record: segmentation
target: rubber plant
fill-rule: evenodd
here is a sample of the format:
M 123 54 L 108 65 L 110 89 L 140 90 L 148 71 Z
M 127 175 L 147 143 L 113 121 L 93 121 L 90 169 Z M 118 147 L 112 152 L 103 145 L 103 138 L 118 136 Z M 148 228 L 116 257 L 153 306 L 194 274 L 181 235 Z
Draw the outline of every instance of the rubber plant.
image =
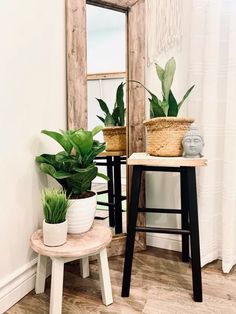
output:
M 160 99 L 153 93 L 149 90 L 142 84 L 139 82 L 135 81 L 143 86 L 147 91 L 150 95 L 149 101 L 150 103 L 150 118 L 171 116 L 175 117 L 177 116 L 181 107 L 183 103 L 189 95 L 194 87 L 194 85 L 189 88 L 185 94 L 180 102 L 177 101 L 171 89 L 173 81 L 176 68 L 176 63 L 173 57 L 166 63 L 164 70 L 159 64 L 155 64 L 156 68 L 156 72 L 158 77 L 161 82 L 162 92 L 162 100 Z
M 99 172 L 94 161 L 95 157 L 105 150 L 105 143 L 101 143 L 93 138 L 94 136 L 103 129 L 103 126 L 97 126 L 91 131 L 87 131 L 82 128 L 77 130 L 71 130 L 57 132 L 45 130 L 40 131 L 52 138 L 62 146 L 63 150 L 55 154 L 43 154 L 36 157 L 36 161 L 39 165 L 41 171 L 53 177 L 63 188 L 66 192 L 66 194 L 72 198 L 81 198 L 86 197 L 86 192 L 90 190 L 92 181 L 97 175 L 107 180 L 107 177 Z
M 104 117 L 99 116 L 97 115 L 98 118 L 103 122 L 106 127 L 117 126 L 124 126 L 125 124 L 125 114 L 126 110 L 124 104 L 124 87 L 125 83 L 122 82 L 118 87 L 116 91 L 116 100 L 112 111 L 111 113 L 107 105 L 104 100 L 96 98 L 99 104 L 101 109 L 104 113 Z

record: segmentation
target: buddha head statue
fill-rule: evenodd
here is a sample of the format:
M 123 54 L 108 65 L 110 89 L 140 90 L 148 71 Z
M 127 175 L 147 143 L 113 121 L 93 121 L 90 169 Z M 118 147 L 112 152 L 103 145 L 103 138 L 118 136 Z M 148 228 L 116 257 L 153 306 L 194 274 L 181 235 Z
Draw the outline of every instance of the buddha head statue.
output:
M 184 151 L 183 155 L 184 157 L 193 158 L 198 158 L 203 156 L 202 153 L 202 151 L 204 146 L 204 142 L 203 138 L 200 134 L 196 126 L 197 125 L 192 124 L 187 132 L 184 137 L 182 143 Z

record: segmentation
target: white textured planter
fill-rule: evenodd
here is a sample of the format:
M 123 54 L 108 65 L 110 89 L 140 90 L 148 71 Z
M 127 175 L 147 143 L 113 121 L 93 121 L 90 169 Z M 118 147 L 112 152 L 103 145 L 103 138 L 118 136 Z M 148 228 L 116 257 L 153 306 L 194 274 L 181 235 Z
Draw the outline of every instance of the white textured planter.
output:
M 45 245 L 50 246 L 59 246 L 64 244 L 65 242 L 66 244 L 67 236 L 67 220 L 61 223 L 55 224 L 50 224 L 45 222 L 45 220 L 43 220 L 43 241 Z
M 70 204 L 71 204 L 67 211 L 68 231 L 68 233 L 76 234 L 81 233 L 87 232 L 91 227 L 93 223 L 96 209 L 97 202 L 96 198 L 96 194 L 92 196 L 87 198 L 79 199 L 72 199 L 70 200 Z

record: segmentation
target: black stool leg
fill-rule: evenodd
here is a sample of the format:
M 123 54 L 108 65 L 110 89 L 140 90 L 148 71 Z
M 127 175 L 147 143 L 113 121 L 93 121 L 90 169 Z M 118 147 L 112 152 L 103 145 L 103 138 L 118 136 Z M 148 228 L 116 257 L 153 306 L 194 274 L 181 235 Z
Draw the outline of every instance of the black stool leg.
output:
M 189 209 L 190 231 L 191 246 L 192 264 L 192 271 L 193 291 L 193 295 L 194 301 L 198 302 L 202 302 L 202 284 L 201 275 L 200 252 L 199 237 L 198 216 L 197 199 L 196 180 L 195 167 L 187 167 L 187 186 Z
M 114 196 L 113 179 L 113 171 L 112 158 L 111 156 L 107 156 L 107 176 L 109 177 L 108 186 L 108 203 L 112 204 L 113 202 L 114 204 L 114 199 L 113 194 Z M 114 227 L 115 225 L 114 210 L 114 206 L 110 205 L 108 206 L 109 212 L 109 225 L 110 227 Z
M 122 232 L 122 207 L 121 188 L 121 169 L 120 156 L 114 156 L 114 169 L 115 197 L 115 234 L 123 233 Z
M 132 264 L 134 247 L 135 237 L 135 232 L 137 217 L 138 210 L 139 196 L 141 181 L 141 174 L 142 170 L 141 166 L 134 166 L 133 171 L 131 191 L 131 200 L 128 212 L 128 217 L 127 238 L 125 254 L 125 258 L 123 275 L 122 292 L 122 297 L 128 297 L 129 295 L 131 278 Z
M 187 183 L 187 173 L 186 168 L 182 167 L 180 169 L 180 173 L 181 193 L 181 207 L 182 211 L 181 218 L 181 225 L 182 229 L 188 229 L 189 227 L 188 214 L 188 202 Z M 182 261 L 185 262 L 189 262 L 189 235 L 185 234 L 183 235 L 182 236 Z

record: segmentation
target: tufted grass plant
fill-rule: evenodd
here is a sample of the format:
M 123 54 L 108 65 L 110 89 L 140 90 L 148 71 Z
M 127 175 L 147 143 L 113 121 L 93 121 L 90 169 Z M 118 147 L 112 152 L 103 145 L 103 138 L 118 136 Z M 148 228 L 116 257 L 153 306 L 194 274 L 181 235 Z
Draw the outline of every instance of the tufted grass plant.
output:
M 43 210 L 46 224 L 47 223 L 52 224 L 56 224 L 64 222 L 66 219 L 66 215 L 68 207 L 69 209 L 70 204 L 65 191 L 56 189 L 46 189 L 42 191 L 42 200 Z

